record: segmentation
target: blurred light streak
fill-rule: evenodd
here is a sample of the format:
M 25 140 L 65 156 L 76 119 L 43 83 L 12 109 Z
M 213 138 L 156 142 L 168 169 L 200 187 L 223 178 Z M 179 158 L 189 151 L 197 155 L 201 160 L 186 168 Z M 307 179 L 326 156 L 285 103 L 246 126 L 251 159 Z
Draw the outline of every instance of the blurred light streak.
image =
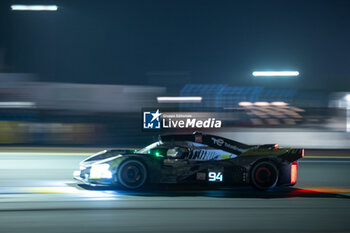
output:
M 254 105 L 250 102 L 239 102 L 239 106 L 251 106 Z
M 259 106 L 268 106 L 271 105 L 267 102 L 255 102 L 254 105 Z
M 58 7 L 57 5 L 11 5 L 11 9 L 15 11 L 15 10 L 18 11 L 57 11 Z
M 159 103 L 200 103 L 202 101 L 202 97 L 189 96 L 187 97 L 157 97 L 158 104 Z
M 285 102 L 271 102 L 271 105 L 278 106 L 286 106 L 289 104 Z
M 299 72 L 297 71 L 256 71 L 251 74 L 256 77 L 257 76 L 298 76 L 299 74 Z
M 345 98 L 346 102 L 346 132 L 350 132 L 350 94 L 346 94 L 344 98 Z
M 47 194 L 76 194 L 84 198 L 90 198 L 102 200 L 107 200 L 116 199 L 118 198 L 116 194 L 119 194 L 115 192 L 109 193 L 105 191 L 96 191 L 79 189 L 75 187 L 26 187 L 18 190 L 16 191 L 28 193 Z
M 31 108 L 35 107 L 35 103 L 31 102 L 0 102 L 0 108 Z

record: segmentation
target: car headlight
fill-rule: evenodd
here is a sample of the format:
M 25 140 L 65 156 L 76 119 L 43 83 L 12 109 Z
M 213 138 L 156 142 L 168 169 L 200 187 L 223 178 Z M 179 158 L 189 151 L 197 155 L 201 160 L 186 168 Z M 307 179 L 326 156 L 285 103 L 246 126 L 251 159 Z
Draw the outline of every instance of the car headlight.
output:
M 92 165 L 90 172 L 90 179 L 107 178 L 112 178 L 112 174 L 110 170 L 109 169 L 110 165 L 108 164 L 95 164 L 97 165 Z

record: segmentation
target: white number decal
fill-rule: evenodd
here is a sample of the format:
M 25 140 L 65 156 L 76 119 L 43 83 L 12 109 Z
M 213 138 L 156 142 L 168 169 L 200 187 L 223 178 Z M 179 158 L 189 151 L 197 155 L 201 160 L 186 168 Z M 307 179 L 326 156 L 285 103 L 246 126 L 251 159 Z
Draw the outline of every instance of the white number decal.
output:
M 217 172 L 210 172 L 208 173 L 209 179 L 209 181 L 213 182 L 218 181 L 222 182 L 223 181 L 223 177 L 221 173 L 222 172 L 215 173 Z

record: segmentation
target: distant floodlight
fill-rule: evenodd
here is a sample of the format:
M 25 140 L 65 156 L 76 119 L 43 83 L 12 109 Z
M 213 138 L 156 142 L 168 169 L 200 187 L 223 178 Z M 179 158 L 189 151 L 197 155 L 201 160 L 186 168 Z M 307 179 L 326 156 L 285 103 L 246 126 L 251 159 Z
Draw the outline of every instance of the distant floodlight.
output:
M 200 103 L 202 101 L 202 97 L 194 97 L 191 96 L 187 97 L 157 97 L 158 104 L 159 103 Z
M 267 102 L 255 102 L 254 105 L 259 106 L 268 106 L 271 105 Z
M 35 107 L 35 103 L 31 102 L 0 102 L 0 108 L 33 108 Z
M 350 94 L 346 94 L 348 95 L 345 95 L 345 100 L 349 102 L 350 102 Z
M 254 105 L 250 102 L 239 102 L 239 106 L 251 106 Z
M 271 105 L 278 106 L 286 106 L 289 104 L 285 102 L 272 102 Z
M 13 10 L 22 11 L 57 11 L 58 7 L 57 5 L 11 5 L 11 9 Z
M 254 76 L 298 76 L 299 74 L 299 72 L 297 71 L 256 71 L 251 74 Z

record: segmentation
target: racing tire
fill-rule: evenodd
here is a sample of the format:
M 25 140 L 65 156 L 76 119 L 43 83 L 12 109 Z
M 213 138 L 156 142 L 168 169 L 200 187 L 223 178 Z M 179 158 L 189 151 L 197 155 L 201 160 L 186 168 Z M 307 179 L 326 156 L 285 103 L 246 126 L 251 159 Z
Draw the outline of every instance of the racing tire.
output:
M 257 163 L 256 163 L 252 169 L 251 174 L 251 183 L 253 187 L 259 190 L 268 190 L 274 188 L 277 184 L 279 176 L 279 171 L 275 164 L 275 163 L 268 161 L 262 161 Z
M 117 181 L 123 188 L 130 189 L 138 189 L 142 187 L 146 184 L 147 178 L 147 171 L 146 167 L 141 161 L 133 159 L 131 159 L 122 163 L 119 167 L 117 173 Z

